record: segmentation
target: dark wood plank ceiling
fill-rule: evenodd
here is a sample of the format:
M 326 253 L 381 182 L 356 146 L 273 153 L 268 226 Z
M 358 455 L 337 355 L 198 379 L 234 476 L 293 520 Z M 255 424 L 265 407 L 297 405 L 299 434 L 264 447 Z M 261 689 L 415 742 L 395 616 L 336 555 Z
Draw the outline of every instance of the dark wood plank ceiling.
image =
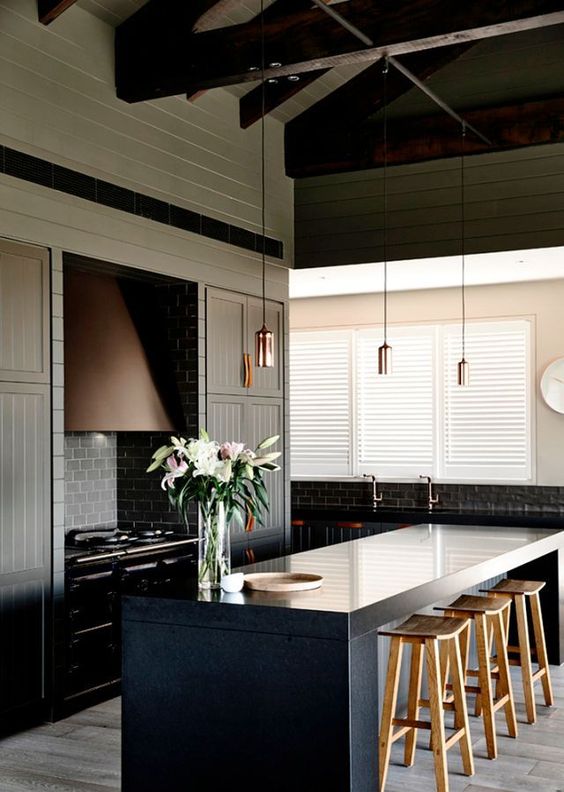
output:
M 375 61 L 386 53 L 396 55 L 509 33 L 564 21 L 563 0 L 514 0 L 510 4 L 504 1 L 478 0 L 472 3 L 453 5 L 452 0 L 414 0 L 399 4 L 394 0 L 353 0 L 342 6 L 344 15 L 373 40 L 373 46 L 366 47 L 317 7 L 264 22 L 266 62 L 282 64 L 266 70 L 266 77 L 286 76 L 343 64 Z M 118 28 L 116 42 L 116 81 L 118 97 L 131 102 L 253 81 L 261 59 L 261 23 L 256 19 L 241 25 L 188 34 L 187 17 L 193 16 L 192 5 L 168 0 L 167 11 L 163 14 L 163 0 L 152 1 Z M 167 19 L 168 34 L 164 40 L 156 37 L 154 25 L 160 21 Z
M 382 55 L 394 55 L 422 81 L 442 87 L 441 74 L 454 73 L 471 83 L 475 51 L 481 52 L 488 40 L 501 42 L 527 35 L 535 37 L 544 27 L 559 31 L 551 53 L 560 51 L 560 65 L 549 80 L 540 58 L 532 67 L 527 55 L 513 64 L 506 79 L 490 55 L 491 80 L 483 73 L 481 92 L 461 100 L 456 88 L 443 97 L 465 118 L 493 140 L 492 150 L 564 141 L 564 0 L 484 0 L 453 4 L 451 0 L 341 0 L 335 8 L 374 42 L 366 46 L 309 0 L 265 0 L 266 11 L 261 21 L 259 0 L 248 0 L 247 22 L 226 25 L 224 18 L 238 6 L 235 0 L 149 0 L 141 9 L 116 28 L 116 83 L 118 96 L 129 103 L 185 93 L 193 102 L 213 87 L 255 83 L 240 99 L 240 125 L 246 129 L 261 118 L 263 110 L 263 85 L 256 81 L 261 59 L 261 28 L 265 35 L 264 111 L 269 114 L 304 90 L 303 112 L 287 121 L 285 135 L 286 170 L 290 176 L 299 177 L 375 167 L 382 165 L 381 120 L 383 104 Z M 387 103 L 390 108 L 390 164 L 405 163 L 456 155 L 460 150 L 460 126 L 436 108 L 423 105 L 411 83 L 391 67 L 388 78 Z M 38 0 L 40 19 L 47 23 L 73 4 L 74 0 Z M 343 64 L 358 72 L 345 82 L 331 78 Z M 335 89 L 326 96 L 323 91 L 307 88 L 320 78 Z M 471 153 L 486 150 L 480 142 L 469 135 L 466 149 Z M 524 85 L 521 91 L 515 89 L 520 79 Z M 494 97 L 490 83 L 498 87 Z M 526 72 L 534 70 L 534 81 Z

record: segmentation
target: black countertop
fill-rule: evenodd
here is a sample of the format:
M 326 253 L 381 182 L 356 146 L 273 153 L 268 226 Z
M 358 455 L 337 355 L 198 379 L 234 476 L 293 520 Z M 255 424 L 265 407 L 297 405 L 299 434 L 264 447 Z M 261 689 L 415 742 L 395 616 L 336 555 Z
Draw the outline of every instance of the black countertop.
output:
M 462 591 L 542 556 L 564 547 L 564 532 L 548 528 L 421 524 L 400 530 L 295 554 L 245 567 L 244 573 L 280 571 L 320 573 L 325 581 L 320 589 L 283 595 L 264 592 L 244 592 L 228 595 L 221 592 L 199 592 L 186 581 L 165 592 L 156 591 L 147 596 L 126 598 L 125 611 L 129 619 L 144 621 L 149 617 L 169 623 L 188 617 L 208 627 L 257 631 L 272 629 L 348 640 L 373 628 L 404 616 L 454 593 Z
M 462 510 L 438 507 L 431 511 L 424 508 L 402 508 L 359 506 L 318 506 L 320 507 L 292 508 L 292 520 L 318 521 L 362 521 L 366 524 L 392 522 L 415 524 L 431 521 L 435 524 L 442 524 L 541 527 L 560 528 L 564 529 L 564 513 L 515 510 Z

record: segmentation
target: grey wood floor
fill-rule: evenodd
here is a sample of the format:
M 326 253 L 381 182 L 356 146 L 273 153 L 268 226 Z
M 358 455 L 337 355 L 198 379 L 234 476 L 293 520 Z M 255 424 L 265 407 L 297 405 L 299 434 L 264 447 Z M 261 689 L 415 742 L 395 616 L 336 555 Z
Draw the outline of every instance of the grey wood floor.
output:
M 0 792 L 106 792 L 120 789 L 120 700 L 114 699 L 54 724 L 47 724 L 0 741 Z M 499 792 L 564 792 L 564 667 L 552 669 L 556 705 L 550 709 L 540 706 L 541 697 L 537 695 L 539 720 L 533 727 L 525 723 L 518 669 L 514 681 L 518 703 L 519 737 L 515 740 L 506 736 L 501 713 L 497 714 L 499 749 L 499 758 L 493 762 L 485 758 L 485 744 L 480 719 L 471 718 L 476 768 L 476 775 L 469 779 L 462 775 L 459 751 L 456 746 L 449 752 L 450 792 L 485 792 L 490 789 Z M 394 763 L 391 768 L 385 792 L 431 792 L 435 789 L 432 756 L 421 741 L 421 750 L 417 751 L 415 767 L 408 769 Z M 401 740 L 394 748 L 392 762 L 401 762 Z

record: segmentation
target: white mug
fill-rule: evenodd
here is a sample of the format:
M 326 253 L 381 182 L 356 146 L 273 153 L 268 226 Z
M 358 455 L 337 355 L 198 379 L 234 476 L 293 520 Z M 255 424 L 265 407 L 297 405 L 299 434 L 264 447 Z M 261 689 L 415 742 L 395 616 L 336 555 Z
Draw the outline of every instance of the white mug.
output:
M 221 576 L 220 585 L 223 591 L 233 593 L 241 591 L 244 584 L 244 573 L 234 573 Z

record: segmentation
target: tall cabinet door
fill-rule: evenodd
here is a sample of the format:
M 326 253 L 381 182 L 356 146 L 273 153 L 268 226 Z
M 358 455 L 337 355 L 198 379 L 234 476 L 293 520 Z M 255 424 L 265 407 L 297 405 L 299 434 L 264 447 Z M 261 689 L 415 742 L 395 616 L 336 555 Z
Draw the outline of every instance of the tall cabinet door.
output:
M 283 426 L 283 400 L 257 397 L 248 397 L 247 402 L 247 435 L 253 448 L 265 438 L 275 435 L 280 435 L 280 441 L 268 451 L 277 450 L 282 450 Z M 270 507 L 269 511 L 264 517 L 262 524 L 257 524 L 254 529 L 252 539 L 273 534 L 280 534 L 284 527 L 284 469 L 272 472 L 265 471 L 263 477 L 269 496 Z M 276 462 L 282 466 L 282 457 Z
M 0 648 L 0 728 L 13 728 L 18 722 L 43 716 L 47 696 L 45 670 L 49 632 L 46 617 L 51 595 L 51 496 L 49 314 L 49 263 L 47 250 L 0 240 Z
M 207 293 L 207 391 L 216 394 L 228 393 L 233 394 L 243 394 L 247 392 L 246 383 L 245 360 L 244 356 L 247 352 L 246 296 L 218 289 L 208 288 Z
M 48 353 L 49 337 L 49 278 L 48 253 L 43 249 L 2 240 L 0 244 L 0 381 L 47 382 L 49 378 L 49 357 Z
M 49 398 L 44 386 L 15 383 L 0 383 L 0 645 L 3 651 L 0 666 L 0 721 L 9 724 L 11 716 L 32 708 L 40 708 L 45 696 L 44 657 L 45 610 L 50 594 L 50 504 L 48 474 L 50 467 L 49 442 L 44 428 L 49 426 Z
M 226 441 L 242 442 L 247 440 L 246 420 L 247 412 L 246 404 L 247 400 L 245 396 L 208 395 L 207 430 L 211 438 L 215 439 L 219 442 Z M 244 528 L 234 521 L 230 528 L 232 541 L 239 541 L 245 539 Z
M 283 335 L 284 331 L 283 316 L 283 305 L 273 301 L 267 300 L 265 314 L 267 327 L 274 333 L 274 366 L 270 368 L 257 368 L 256 363 L 255 334 L 262 327 L 263 319 L 263 310 L 262 301 L 253 297 L 247 297 L 248 334 L 247 347 L 252 352 L 253 360 L 253 381 L 252 394 L 259 396 L 283 397 L 283 373 L 284 369 L 283 352 Z

